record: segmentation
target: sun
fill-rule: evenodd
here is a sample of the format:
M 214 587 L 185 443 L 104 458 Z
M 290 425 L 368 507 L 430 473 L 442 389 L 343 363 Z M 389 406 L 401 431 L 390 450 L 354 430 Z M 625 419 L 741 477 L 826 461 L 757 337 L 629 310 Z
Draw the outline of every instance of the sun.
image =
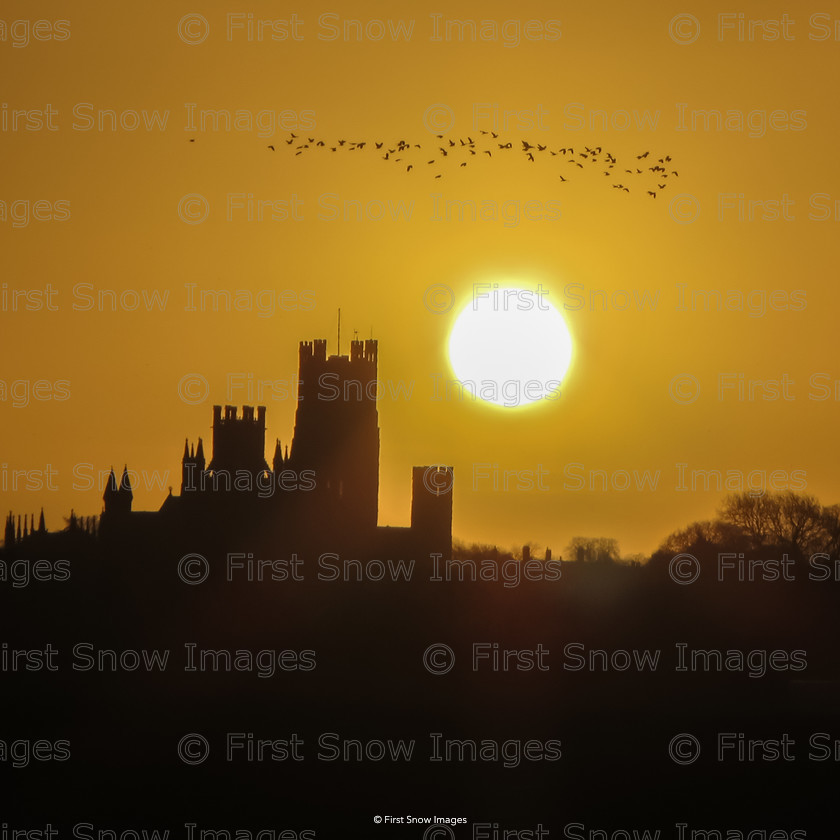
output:
M 559 399 L 560 385 L 569 367 L 572 356 L 572 339 L 561 313 L 546 300 L 547 292 L 539 285 L 536 291 L 514 287 L 503 287 L 493 282 L 474 285 L 472 299 L 457 317 L 449 338 L 449 360 L 456 377 L 465 389 L 484 402 L 510 408 Z

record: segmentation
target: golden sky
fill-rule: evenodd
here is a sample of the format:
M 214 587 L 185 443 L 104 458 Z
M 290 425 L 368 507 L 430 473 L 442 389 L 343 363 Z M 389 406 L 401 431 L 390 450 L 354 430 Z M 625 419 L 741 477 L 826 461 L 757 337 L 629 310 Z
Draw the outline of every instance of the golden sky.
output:
M 443 462 L 455 466 L 455 538 L 510 546 L 532 541 L 560 552 L 574 535 L 616 537 L 624 553 L 652 551 L 671 530 L 714 513 L 724 492 L 691 475 L 716 469 L 734 490 L 763 486 L 812 491 L 828 504 L 840 498 L 834 451 L 840 393 L 835 337 L 840 189 L 835 139 L 840 129 L 834 81 L 840 55 L 840 4 L 786 9 L 750 1 L 731 9 L 679 3 L 337 3 L 173 3 L 157 1 L 140 6 L 7 2 L 2 10 L 2 254 L 0 426 L 3 440 L 0 505 L 23 514 L 45 508 L 48 527 L 58 528 L 71 506 L 84 515 L 101 511 L 101 489 L 88 476 L 124 463 L 145 476 L 135 487 L 135 509 L 156 509 L 179 478 L 183 439 L 209 436 L 212 403 L 268 405 L 267 445 L 291 438 L 298 341 L 326 336 L 335 353 L 336 309 L 342 309 L 343 336 L 377 337 L 382 381 L 413 383 L 411 400 L 381 395 L 380 525 L 408 522 L 411 465 Z M 433 398 L 433 377 L 451 378 L 446 345 L 457 311 L 470 300 L 472 284 L 500 281 L 533 290 L 541 283 L 573 334 L 574 357 L 558 400 L 521 410 Z M 561 147 L 601 146 L 626 165 L 647 150 L 651 161 L 669 155 L 677 171 L 653 201 L 643 189 L 613 190 L 597 169 L 581 170 L 545 153 L 532 164 L 519 151 L 439 168 L 444 178 L 429 175 L 439 142 L 427 124 L 452 121 L 444 141 L 469 137 Z M 289 130 L 302 137 L 368 142 L 357 152 L 291 151 Z M 402 140 L 424 146 L 410 174 L 370 146 Z M 203 290 L 229 290 L 243 311 L 202 311 L 189 300 Z M 441 210 L 453 199 L 483 211 L 475 222 Z M 437 313 L 429 288 L 452 289 L 452 308 Z M 206 382 L 206 400 L 182 399 L 183 382 Z M 636 489 L 633 472 L 653 475 L 656 485 Z M 209 111 L 230 111 L 231 127 L 206 117 Z M 503 489 L 502 471 L 520 471 Z M 498 465 L 495 487 L 485 465 Z

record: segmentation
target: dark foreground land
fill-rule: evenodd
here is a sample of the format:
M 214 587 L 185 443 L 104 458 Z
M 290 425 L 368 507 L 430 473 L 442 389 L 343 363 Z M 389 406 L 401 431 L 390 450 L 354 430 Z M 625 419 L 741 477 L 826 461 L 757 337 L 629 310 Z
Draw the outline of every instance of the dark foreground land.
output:
M 829 837 L 840 772 L 839 583 L 800 560 L 788 569 L 790 580 L 739 580 L 737 570 L 717 581 L 717 553 L 698 558 L 699 580 L 678 585 L 662 560 L 643 566 L 532 561 L 527 577 L 521 561 L 477 552 L 438 581 L 429 558 L 386 558 L 345 567 L 346 558 L 297 557 L 261 546 L 114 545 L 80 535 L 51 550 L 1 556 L 7 573 L 15 562 L 19 580 L 2 583 L 3 656 L 2 795 L 6 829 L 40 830 L 49 822 L 64 837 L 158 829 L 185 840 L 213 837 L 346 837 L 481 837 L 504 840 L 556 837 L 699 837 Z M 35 560 L 69 559 L 69 578 L 21 582 Z M 453 828 L 374 822 L 374 816 L 467 818 Z M 387 560 L 405 564 L 392 575 Z M 181 559 L 198 553 L 197 567 Z M 210 755 L 197 763 L 203 743 Z

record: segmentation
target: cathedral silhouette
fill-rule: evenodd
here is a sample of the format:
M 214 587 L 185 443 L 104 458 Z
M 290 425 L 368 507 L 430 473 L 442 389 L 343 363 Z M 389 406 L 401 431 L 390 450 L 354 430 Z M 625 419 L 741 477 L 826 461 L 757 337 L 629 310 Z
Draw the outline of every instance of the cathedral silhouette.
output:
M 119 482 L 112 468 L 103 496 L 104 509 L 99 520 L 71 516 L 66 531 L 84 534 L 108 544 L 178 539 L 279 547 L 290 550 L 345 552 L 357 556 L 438 554 L 450 559 L 451 545 L 453 468 L 439 465 L 413 467 L 410 527 L 378 526 L 379 458 L 379 432 L 376 390 L 378 343 L 374 340 L 352 340 L 349 355 L 327 355 L 327 340 L 313 340 L 299 345 L 299 391 L 291 449 L 276 441 L 271 466 L 265 460 L 266 407 L 213 406 L 211 459 L 207 464 L 203 439 L 184 443 L 180 494 L 169 493 L 158 511 L 134 511 L 130 473 L 126 465 Z M 38 530 L 33 517 L 25 516 L 22 527 L 11 512 L 6 521 L 5 548 L 20 551 L 33 542 L 42 545 L 48 537 L 41 512 Z

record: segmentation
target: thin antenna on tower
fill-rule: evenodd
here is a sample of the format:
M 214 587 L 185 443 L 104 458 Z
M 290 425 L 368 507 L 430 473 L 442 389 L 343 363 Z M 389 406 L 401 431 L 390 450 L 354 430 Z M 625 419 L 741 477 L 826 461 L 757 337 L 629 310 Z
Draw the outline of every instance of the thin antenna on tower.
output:
M 337 355 L 340 355 L 340 307 L 338 310 L 338 319 L 337 340 Z

